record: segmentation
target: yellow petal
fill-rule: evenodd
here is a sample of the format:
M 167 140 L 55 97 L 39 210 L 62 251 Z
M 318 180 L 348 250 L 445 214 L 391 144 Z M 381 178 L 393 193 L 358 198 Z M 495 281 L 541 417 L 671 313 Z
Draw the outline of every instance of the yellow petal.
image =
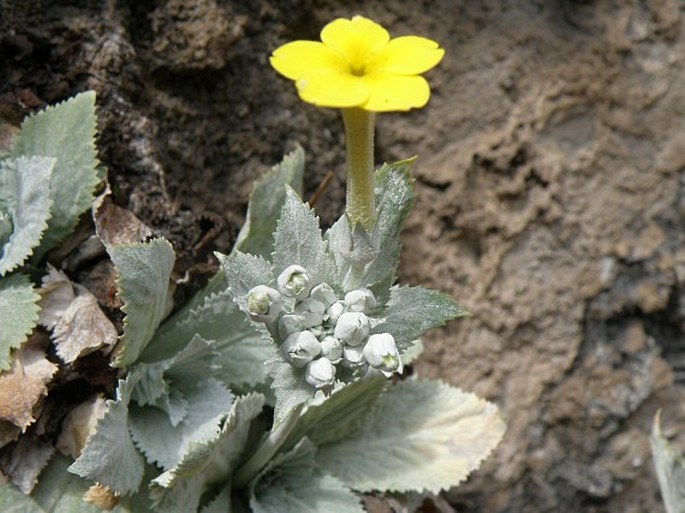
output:
M 369 87 L 363 78 L 355 76 L 349 73 L 336 70 L 319 70 L 304 75 L 296 81 L 296 85 L 301 99 L 309 103 L 323 107 L 333 107 L 338 108 L 360 106 L 369 98 Z
M 369 64 L 367 68 L 368 72 L 383 72 L 401 75 L 415 75 L 425 72 L 437 65 L 444 55 L 444 50 L 438 47 L 438 43 L 426 38 L 415 36 L 406 36 L 393 39 L 381 50 Z
M 274 51 L 270 60 L 271 65 L 280 73 L 291 80 L 296 80 L 305 74 L 313 71 L 322 70 L 344 70 L 348 68 L 346 64 L 339 54 L 332 50 L 322 43 L 313 41 L 296 41 L 286 44 L 278 48 Z
M 426 80 L 420 76 L 406 76 L 383 73 L 372 73 L 363 77 L 370 89 L 370 94 L 368 99 L 361 107 L 366 110 L 375 112 L 392 111 L 404 111 L 414 108 L 422 107 L 427 103 L 430 96 L 430 89 Z
M 348 63 L 352 71 L 359 74 L 363 73 L 367 64 L 375 53 L 379 52 L 389 41 L 389 34 L 382 26 L 362 16 L 354 16 L 351 20 L 339 18 L 326 25 L 321 32 L 321 39 L 325 45 L 339 53 Z

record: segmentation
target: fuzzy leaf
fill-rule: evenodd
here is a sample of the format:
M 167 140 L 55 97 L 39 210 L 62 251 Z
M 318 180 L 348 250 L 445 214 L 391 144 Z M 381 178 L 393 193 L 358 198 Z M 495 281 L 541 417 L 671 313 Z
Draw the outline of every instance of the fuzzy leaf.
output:
M 0 485 L 0 511 L 7 513 L 45 513 L 45 511 L 31 498 L 25 495 L 11 484 L 7 482 Z
M 250 505 L 253 513 L 317 513 L 324 512 L 347 513 L 364 513 L 360 500 L 355 494 L 335 478 L 320 471 L 315 462 L 316 446 L 306 438 L 300 441 L 290 452 L 278 455 L 270 462 L 250 486 Z
M 662 435 L 660 425 L 660 412 L 658 412 L 654 419 L 650 441 L 654 463 L 663 500 L 667 513 L 685 513 L 685 461 L 682 456 L 676 453 L 666 438 Z
M 234 248 L 243 252 L 269 258 L 273 250 L 274 243 L 272 234 L 276 231 L 277 221 L 286 197 L 286 184 L 299 192 L 302 188 L 302 181 L 305 160 L 304 151 L 298 146 L 295 150 L 286 156 L 281 163 L 276 166 L 254 183 L 249 199 L 245 222 L 238 235 Z
M 427 490 L 434 493 L 458 484 L 486 458 L 503 436 L 505 426 L 495 405 L 442 383 L 433 381 L 402 381 L 387 390 L 378 401 L 375 410 L 368 416 L 361 429 L 353 436 L 319 448 L 316 459 L 323 469 L 342 480 L 345 484 L 358 491 L 386 490 L 399 492 Z
M 188 386 L 183 389 L 183 396 L 188 402 L 188 410 L 182 421 L 175 426 L 167 413 L 158 408 L 131 406 L 129 423 L 132 437 L 149 462 L 157 464 L 166 470 L 174 466 L 193 443 L 201 443 L 215 438 L 219 431 L 221 419 L 229 412 L 233 397 L 218 380 L 204 379 L 192 387 Z
M 197 510 L 201 497 L 211 485 L 227 481 L 239 462 L 244 452 L 251 422 L 261 411 L 265 398 L 258 394 L 250 394 L 235 400 L 230 413 L 221 430 L 213 439 L 191 445 L 175 467 L 165 472 L 152 481 L 152 495 L 156 510 L 166 513 L 185 513 Z
M 80 456 L 69 468 L 70 472 L 97 482 L 120 494 L 131 494 L 137 491 L 142 481 L 145 468 L 143 459 L 136 449 L 130 436 L 128 428 L 129 404 L 135 381 L 130 376 L 126 381 L 120 380 L 117 389 L 117 400 L 107 400 L 108 410 L 103 417 L 97 424 L 95 433 L 90 435 Z
M 171 360 L 151 365 L 140 365 L 134 370 L 142 375 L 134 391 L 134 397 L 140 405 L 152 404 L 158 407 L 130 407 L 130 430 L 133 438 L 151 463 L 157 463 L 167 470 L 175 465 L 191 444 L 215 438 L 220 428 L 220 420 L 228 414 L 234 396 L 221 383 L 212 377 L 214 355 L 209 344 L 196 335 L 188 347 Z M 182 396 L 185 406 L 182 417 L 175 417 L 174 412 L 167 407 L 170 394 L 175 392 Z
M 51 157 L 56 159 L 50 186 L 50 196 L 52 200 L 52 216 L 48 222 L 48 228 L 44 235 L 40 246 L 33 255 L 36 260 L 56 246 L 73 229 L 82 213 L 91 207 L 94 189 L 99 181 L 97 166 L 98 162 L 95 146 L 96 123 L 95 104 L 95 93 L 91 91 L 81 94 L 29 117 L 22 123 L 21 130 L 14 142 L 11 156 L 34 156 Z
M 337 282 L 346 292 L 367 284 L 361 281 L 361 271 L 376 258 L 379 252 L 377 233 L 368 234 L 360 224 L 356 225 L 354 231 L 350 230 L 349 222 L 346 215 L 342 215 L 326 233 L 326 237 L 335 265 Z
M 28 335 L 37 323 L 39 315 L 39 308 L 37 304 L 40 297 L 34 290 L 32 285 L 26 276 L 19 274 L 14 275 L 0 279 L 0 324 L 1 328 L 0 333 L 0 371 L 8 369 L 11 363 L 10 354 L 11 350 L 16 348 L 26 341 Z
M 404 226 L 404 222 L 412 207 L 415 196 L 414 191 L 414 181 L 410 174 L 415 158 L 388 165 L 384 164 L 375 174 L 375 193 L 377 209 L 376 214 L 377 218 L 375 230 L 378 240 L 379 253 L 373 261 L 366 267 L 363 277 L 363 283 L 368 285 L 381 281 L 388 281 L 391 285 L 395 280 L 395 272 L 399 262 L 400 248 L 400 234 Z
M 228 256 L 216 254 L 219 259 L 227 282 L 233 296 L 237 300 L 241 300 L 254 286 L 268 284 L 274 282 L 275 278 L 272 272 L 271 265 L 268 261 L 261 257 L 248 254 L 237 251 Z
M 312 404 L 308 405 L 284 445 L 285 448 L 290 448 L 305 437 L 312 441 L 317 446 L 334 443 L 341 440 L 361 427 L 384 389 L 387 382 L 385 377 L 377 376 L 373 378 L 355 381 L 345 386 L 319 402 L 315 399 Z
M 229 481 L 221 490 L 201 511 L 201 513 L 233 513 L 232 504 L 232 489 Z
M 239 388 L 249 388 L 266 381 L 266 374 L 264 363 L 275 355 L 275 349 L 272 342 L 262 337 L 249 322 L 246 316 L 235 303 L 228 289 L 205 297 L 204 301 L 194 309 L 186 312 L 181 316 L 176 316 L 163 324 L 141 358 L 146 362 L 164 358 L 171 352 L 177 351 L 196 335 L 213 342 L 212 347 L 216 353 L 215 363 L 220 369 L 214 375 L 228 385 Z
M 306 402 L 314 396 L 317 390 L 305 381 L 305 370 L 302 368 L 295 368 L 281 356 L 280 351 L 276 357 L 266 362 L 267 373 L 273 380 L 271 386 L 276 398 L 276 402 L 274 408 L 274 423 L 277 424 L 282 422 L 287 416 L 292 411 L 298 406 Z
M 39 244 L 49 218 L 51 204 L 49 184 L 55 163 L 55 159 L 47 157 L 21 157 L 14 160 L 10 159 L 0 162 L 0 211 L 6 210 L 7 222 L 12 229 L 11 234 L 4 244 L 0 258 L 0 277 L 24 262 Z
M 390 333 L 394 338 L 400 352 L 410 347 L 414 341 L 431 328 L 444 325 L 448 320 L 467 315 L 467 311 L 458 306 L 451 298 L 441 293 L 419 287 L 395 287 L 390 289 L 390 298 L 383 316 L 383 322 L 372 329 L 372 333 Z
M 42 511 L 53 513 L 102 513 L 102 509 L 95 505 L 85 501 L 83 496 L 92 488 L 92 483 L 67 471 L 71 461 L 58 453 L 41 475 L 38 483 L 32 494 L 33 499 L 40 505 Z M 122 497 L 117 506 L 112 509 L 112 513 L 138 513 L 150 511 L 150 507 L 147 490 L 143 490 L 132 497 Z
M 333 264 L 327 252 L 327 245 L 322 238 L 318 219 L 308 205 L 304 203 L 292 189 L 288 188 L 286 194 L 286 199 L 281 212 L 274 238 L 273 267 L 275 275 L 279 275 L 282 271 L 291 265 L 300 265 L 309 272 L 315 285 L 323 281 L 328 281 L 333 275 Z
M 136 361 L 138 357 L 150 340 L 166 312 L 169 286 L 169 280 L 175 257 L 171 244 L 163 239 L 154 239 L 150 242 L 116 246 L 107 249 L 116 269 L 120 297 L 124 303 L 122 309 L 126 314 L 124 332 L 116 349 L 112 365 L 116 367 L 124 367 Z

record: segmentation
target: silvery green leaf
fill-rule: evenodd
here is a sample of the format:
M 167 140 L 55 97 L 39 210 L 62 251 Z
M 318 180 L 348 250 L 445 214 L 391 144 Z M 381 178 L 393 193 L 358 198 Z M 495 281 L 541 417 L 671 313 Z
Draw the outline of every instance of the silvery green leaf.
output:
M 240 311 L 228 289 L 205 297 L 204 301 L 193 310 L 188 311 L 181 316 L 175 316 L 161 326 L 142 357 L 143 361 L 153 361 L 168 357 L 170 353 L 179 351 L 193 336 L 198 335 L 207 340 L 213 341 L 212 347 L 216 355 L 214 362 L 220 369 L 214 375 L 228 385 L 240 389 L 252 387 L 266 381 L 266 371 L 263 362 L 275 356 L 275 348 L 272 341 L 264 338 L 249 322 L 244 312 Z
M 317 390 L 305 381 L 305 368 L 296 368 L 284 359 L 279 351 L 277 356 L 266 362 L 267 373 L 272 379 L 271 388 L 275 394 L 276 402 L 274 408 L 274 424 L 282 423 L 290 412 L 313 397 Z
M 129 378 L 125 381 L 120 379 L 117 390 L 117 400 L 107 400 L 108 409 L 103 418 L 98 421 L 95 432 L 89 436 L 80 456 L 69 468 L 69 471 L 82 477 L 90 479 L 106 486 L 116 492 L 124 495 L 136 492 L 141 484 L 145 468 L 144 460 L 135 447 L 128 430 L 129 404 L 136 379 Z
M 84 495 L 93 483 L 68 472 L 70 459 L 57 453 L 48 466 L 41 475 L 38 483 L 32 494 L 34 500 L 40 506 L 42 511 L 53 513 L 102 513 L 102 509 L 91 503 L 84 501 Z M 121 497 L 118 505 L 112 509 L 112 513 L 138 513 L 146 511 L 150 511 L 150 507 L 147 490 L 143 489 L 132 497 Z
M 283 161 L 255 182 L 249 199 L 245 222 L 238 235 L 234 248 L 243 252 L 269 258 L 274 246 L 273 235 L 276 229 L 277 221 L 286 197 L 286 184 L 299 192 L 302 188 L 302 181 L 305 160 L 304 151 L 298 146 L 294 151 L 284 157 Z
M 366 267 L 362 281 L 367 285 L 382 281 L 389 281 L 391 285 L 395 279 L 395 272 L 399 261 L 400 249 L 400 234 L 404 226 L 404 222 L 412 207 L 415 196 L 414 191 L 414 181 L 410 174 L 415 158 L 387 165 L 386 163 L 375 174 L 375 184 L 376 212 L 377 220 L 374 230 L 378 239 L 379 252 L 373 261 Z
M 3 247 L 0 256 L 0 277 L 23 263 L 40 243 L 44 231 L 48 226 L 47 222 L 51 215 L 50 210 L 51 204 L 49 183 L 56 159 L 45 157 L 19 157 L 19 158 L 0 161 L 0 212 L 4 211 L 6 218 L 3 226 L 12 228 L 8 238 L 2 237 L 0 241 Z
M 330 256 L 327 251 L 327 244 L 323 241 L 319 225 L 319 221 L 312 210 L 299 197 L 292 189 L 288 187 L 285 200 L 274 236 L 273 269 L 276 276 L 290 266 L 295 265 L 302 266 L 312 279 L 311 285 L 316 285 L 324 281 L 329 281 L 334 274 L 334 265 Z
M 227 481 L 240 462 L 244 452 L 252 420 L 261 412 L 265 397 L 259 394 L 249 394 L 235 400 L 228 417 L 224 423 L 220 432 L 210 440 L 190 445 L 178 464 L 152 481 L 151 494 L 157 511 L 168 513 L 185 513 L 197 510 L 202 496 L 210 486 Z
M 337 282 L 346 292 L 367 284 L 361 280 L 364 268 L 377 257 L 379 250 L 379 240 L 376 232 L 368 234 L 359 223 L 352 232 L 347 217 L 345 213 L 326 233 L 326 237 L 335 266 Z
M 124 325 L 124 332 L 115 351 L 112 365 L 116 367 L 124 367 L 134 362 L 152 338 L 160 322 L 166 313 L 169 287 L 169 280 L 175 257 L 171 244 L 163 239 L 154 239 L 149 242 L 112 246 L 108 250 L 116 271 L 120 297 L 124 303 L 122 309 L 126 314 Z
M 187 407 L 187 402 L 181 390 L 186 382 L 194 385 L 197 381 L 211 377 L 216 367 L 214 363 L 215 354 L 210 343 L 195 335 L 187 346 L 171 358 L 150 364 L 138 364 L 133 371 L 136 375 L 137 381 L 131 398 L 141 406 L 153 405 L 167 412 L 171 421 L 174 426 L 184 418 Z M 172 381 L 175 386 L 171 388 Z
M 658 412 L 654 420 L 650 441 L 654 463 L 663 500 L 667 513 L 685 513 L 685 459 L 675 452 L 673 448 L 661 432 L 660 423 L 660 412 Z
M 221 490 L 206 506 L 202 508 L 201 513 L 233 513 L 232 502 L 232 488 L 229 481 Z
M 26 495 L 9 482 L 6 482 L 0 485 L 0 511 L 7 513 L 45 513 L 45 510 L 40 507 L 32 498 Z
M 202 379 L 199 375 L 195 384 L 186 381 L 182 386 L 174 383 L 174 387 L 179 387 L 187 401 L 188 408 L 186 414 L 180 423 L 174 424 L 167 412 L 155 407 L 142 407 L 131 404 L 129 416 L 129 426 L 132 437 L 136 444 L 145 455 L 148 462 L 157 464 L 166 470 L 177 464 L 182 456 L 189 448 L 191 444 L 204 442 L 215 438 L 219 431 L 221 421 L 229 412 L 233 398 L 232 394 L 217 379 Z
M 315 462 L 316 446 L 305 437 L 292 450 L 274 457 L 253 481 L 250 485 L 250 505 L 253 513 L 319 513 L 324 512 L 347 513 L 364 513 L 360 499 L 340 481 L 320 470 Z
M 0 371 L 9 369 L 11 361 L 10 354 L 11 350 L 19 347 L 27 338 L 38 321 L 39 313 L 38 303 L 40 296 L 35 292 L 31 283 L 27 277 L 21 274 L 15 274 L 0 279 L 0 326 L 3 326 L 0 330 Z
M 305 437 L 309 439 L 317 446 L 334 443 L 343 439 L 360 428 L 373 408 L 378 398 L 384 390 L 387 380 L 381 376 L 376 376 L 372 378 L 354 381 L 333 392 L 331 396 L 320 399 L 318 397 L 310 404 L 306 408 L 283 447 L 289 448 Z
M 427 490 L 433 492 L 455 486 L 475 470 L 501 440 L 506 427 L 495 406 L 473 395 L 436 381 L 402 381 L 388 389 L 378 400 L 375 408 L 355 434 L 337 442 L 320 446 L 317 455 L 317 461 L 324 470 L 339 478 L 348 486 L 359 491 L 385 490 L 399 492 Z
M 93 191 L 99 180 L 97 167 L 98 163 L 95 145 L 96 124 L 95 103 L 95 93 L 91 91 L 81 94 L 29 117 L 22 123 L 21 130 L 15 139 L 11 153 L 13 157 L 28 156 L 52 157 L 56 159 L 50 183 L 50 196 L 52 200 L 52 216 L 48 222 L 48 227 L 43 236 L 40 247 L 34 252 L 34 258 L 38 259 L 55 246 L 72 231 L 80 215 L 90 207 L 93 199 Z
M 410 347 L 417 338 L 431 328 L 444 325 L 448 320 L 467 315 L 467 311 L 458 306 L 451 298 L 444 294 L 419 287 L 396 286 L 390 289 L 390 298 L 383 314 L 381 323 L 372 328 L 372 334 L 383 333 L 390 333 L 394 338 L 400 352 Z
M 236 251 L 227 256 L 217 254 L 221 264 L 224 274 L 232 295 L 237 300 L 242 300 L 248 293 L 253 288 L 259 285 L 265 285 L 276 280 L 272 272 L 271 264 L 262 257 Z

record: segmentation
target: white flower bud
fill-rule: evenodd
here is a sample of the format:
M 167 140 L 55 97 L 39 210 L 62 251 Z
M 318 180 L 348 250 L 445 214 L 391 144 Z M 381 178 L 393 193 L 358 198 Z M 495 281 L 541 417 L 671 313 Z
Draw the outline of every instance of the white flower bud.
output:
M 315 358 L 321 353 L 321 344 L 311 332 L 304 331 L 293 333 L 286 338 L 282 345 L 282 349 L 287 360 L 295 367 L 303 367 Z
M 338 301 L 329 306 L 324 316 L 324 320 L 332 325 L 336 324 L 339 318 L 346 310 L 346 304 L 342 301 Z
M 365 361 L 363 353 L 363 348 L 360 346 L 344 346 L 343 351 L 343 357 L 342 364 L 346 367 L 354 369 L 359 367 L 363 365 Z
M 282 294 L 299 299 L 307 297 L 311 287 L 309 277 L 306 270 L 302 267 L 298 265 L 291 265 L 282 272 L 277 279 L 278 288 Z
M 317 325 L 319 326 L 315 326 L 308 329 L 319 341 L 324 333 L 324 329 L 322 325 Z
M 324 357 L 312 361 L 307 364 L 305 376 L 305 381 L 312 386 L 318 389 L 333 385 L 335 382 L 336 369 L 330 360 Z
M 376 305 L 376 300 L 372 291 L 366 288 L 361 288 L 348 292 L 345 296 L 345 301 L 348 305 L 350 311 L 357 312 L 370 313 Z
M 343 343 L 339 340 L 333 336 L 328 335 L 321 342 L 322 353 L 321 354 L 335 364 L 339 363 L 342 358 L 343 354 Z
M 276 290 L 270 287 L 263 285 L 259 285 L 250 290 L 246 298 L 246 309 L 248 314 L 252 320 L 267 323 L 274 321 L 280 312 L 281 308 L 281 294 Z
M 295 313 L 302 316 L 304 328 L 309 328 L 321 325 L 323 321 L 323 316 L 325 312 L 325 308 L 324 304 L 317 300 L 309 298 L 298 304 L 295 310 Z
M 278 329 L 279 335 L 281 339 L 285 339 L 289 335 L 296 332 L 302 331 L 305 329 L 304 324 L 304 320 L 301 315 L 291 314 L 287 314 L 282 316 L 279 320 L 278 325 Z
M 334 330 L 334 336 L 342 341 L 346 344 L 352 346 L 356 346 L 360 344 L 365 340 L 369 333 L 370 326 L 369 321 L 366 315 L 360 312 L 346 312 L 339 317 Z
M 388 333 L 376 334 L 370 336 L 363 350 L 363 354 L 366 361 L 373 367 L 381 371 L 388 378 L 393 372 L 401 373 L 403 368 L 399 353 L 394 339 L 392 335 Z
M 337 296 L 335 292 L 331 286 L 326 283 L 321 283 L 312 289 L 310 293 L 310 297 L 319 301 L 327 308 L 337 301 Z

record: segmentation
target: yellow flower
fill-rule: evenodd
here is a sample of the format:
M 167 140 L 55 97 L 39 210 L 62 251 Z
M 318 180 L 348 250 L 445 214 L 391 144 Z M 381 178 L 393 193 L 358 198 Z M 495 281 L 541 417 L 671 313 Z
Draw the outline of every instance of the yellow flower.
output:
M 321 42 L 311 41 L 295 41 L 284 45 L 275 50 L 270 60 L 273 67 L 284 76 L 294 81 L 301 99 L 318 106 L 339 108 L 356 107 L 375 112 L 390 111 L 405 111 L 415 107 L 423 107 L 429 99 L 430 89 L 426 80 L 419 75 L 438 65 L 445 52 L 432 40 L 416 36 L 407 36 L 391 39 L 387 31 L 375 22 L 361 16 L 355 16 L 351 19 L 339 18 L 326 25 L 321 32 Z

